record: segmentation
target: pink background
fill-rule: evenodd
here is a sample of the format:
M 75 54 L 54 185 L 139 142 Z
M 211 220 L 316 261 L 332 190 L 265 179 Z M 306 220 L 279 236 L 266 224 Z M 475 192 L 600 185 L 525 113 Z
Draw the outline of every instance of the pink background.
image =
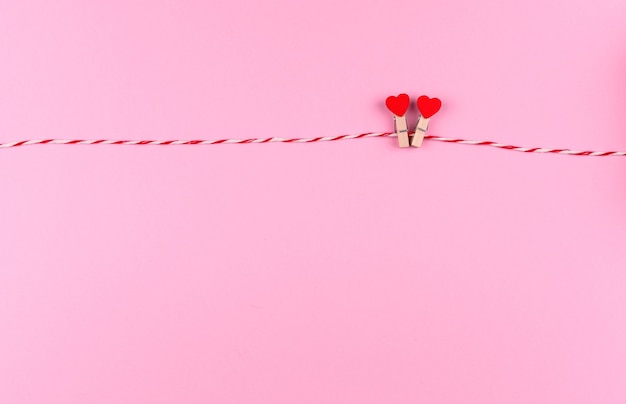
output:
M 303 145 L 279 144 L 174 147 L 38 146 L 0 150 L 0 403 L 340 403 L 623 404 L 626 400 L 626 159 L 538 155 L 427 141 L 422 149 L 398 149 L 394 138 Z M 274 136 L 317 136 L 392 130 L 392 118 L 383 105 L 386 96 L 403 92 L 441 97 L 445 106 L 431 121 L 430 134 L 536 146 L 599 150 L 626 150 L 626 3 L 622 0 L 525 0 L 302 1 L 59 0 L 0 1 L 0 142 L 36 138 L 204 138 Z

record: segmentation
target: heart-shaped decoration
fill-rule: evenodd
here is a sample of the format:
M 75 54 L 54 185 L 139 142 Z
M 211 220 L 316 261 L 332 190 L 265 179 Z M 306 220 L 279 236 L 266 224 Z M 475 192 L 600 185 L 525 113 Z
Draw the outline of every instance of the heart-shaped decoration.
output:
M 410 97 L 406 94 L 401 94 L 397 96 L 389 96 L 386 100 L 386 106 L 394 115 L 399 116 L 404 116 L 408 109 L 410 102 Z
M 424 118 L 430 118 L 440 110 L 442 103 L 438 98 L 432 98 L 432 99 L 427 96 L 423 95 L 418 98 L 417 102 L 417 106 L 420 112 Z

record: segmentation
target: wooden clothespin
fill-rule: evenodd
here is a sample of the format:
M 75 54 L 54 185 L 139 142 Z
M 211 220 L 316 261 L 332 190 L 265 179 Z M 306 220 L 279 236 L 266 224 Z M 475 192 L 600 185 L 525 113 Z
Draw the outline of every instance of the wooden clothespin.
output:
M 405 115 L 410 103 L 410 97 L 406 94 L 401 94 L 397 96 L 389 96 L 386 100 L 386 106 L 394 115 L 394 130 L 397 135 L 400 148 L 401 147 L 409 147 L 409 136 L 407 123 Z
M 440 110 L 442 103 L 438 98 L 430 98 L 424 95 L 418 98 L 417 102 L 417 106 L 421 114 L 418 120 L 414 135 L 411 142 L 411 146 L 416 147 L 421 147 L 425 134 L 428 128 L 429 122 L 431 117 Z

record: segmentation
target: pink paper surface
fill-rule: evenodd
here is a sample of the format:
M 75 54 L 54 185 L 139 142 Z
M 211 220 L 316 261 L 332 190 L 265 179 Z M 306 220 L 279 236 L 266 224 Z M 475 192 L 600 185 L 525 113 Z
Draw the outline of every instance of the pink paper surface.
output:
M 369 139 L 304 145 L 278 144 L 163 147 L 103 146 L 37 146 L 0 150 L 0 403 L 237 403 L 624 404 L 626 395 L 626 159 L 542 155 L 426 141 L 422 149 L 398 149 L 395 139 Z M 626 3 L 622 0 L 328 1 L 138 1 L 4 0 L 0 2 L 0 142 L 37 138 L 175 139 L 322 136 L 392 130 L 392 116 L 384 107 L 385 97 L 403 92 L 442 98 L 444 108 L 431 119 L 429 134 L 531 146 L 626 151 Z M 407 118 L 415 126 L 414 103 Z

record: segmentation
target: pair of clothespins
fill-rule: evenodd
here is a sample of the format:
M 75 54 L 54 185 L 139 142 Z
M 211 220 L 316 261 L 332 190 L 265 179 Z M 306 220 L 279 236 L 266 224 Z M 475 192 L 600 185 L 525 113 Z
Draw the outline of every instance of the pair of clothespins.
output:
M 417 105 L 420 115 L 413 137 L 409 140 L 409 135 L 407 123 L 405 115 L 410 105 L 410 97 L 406 94 L 401 94 L 397 96 L 391 96 L 386 99 L 386 106 L 394 115 L 394 130 L 397 135 L 400 148 L 409 146 L 417 147 L 421 146 L 429 124 L 430 118 L 441 109 L 442 102 L 437 98 L 431 98 L 425 95 L 421 96 L 417 99 Z

